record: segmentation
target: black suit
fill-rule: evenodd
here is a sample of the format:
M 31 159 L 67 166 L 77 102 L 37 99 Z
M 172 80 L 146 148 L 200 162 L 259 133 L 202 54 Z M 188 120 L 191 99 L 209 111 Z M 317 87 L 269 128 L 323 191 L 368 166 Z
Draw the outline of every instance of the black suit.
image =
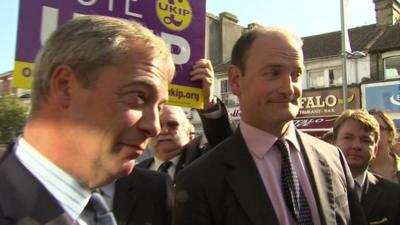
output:
M 363 192 L 361 196 L 361 202 L 364 212 L 367 217 L 368 222 L 372 224 L 393 225 L 400 225 L 400 185 L 386 180 L 381 177 L 373 175 L 374 174 L 368 172 L 366 181 L 364 185 Z
M 225 113 L 219 118 L 214 119 L 206 118 L 200 114 L 200 117 L 202 121 L 204 131 L 204 135 L 206 136 L 208 143 L 205 145 L 201 143 L 202 137 L 198 137 L 194 139 L 182 148 L 181 155 L 176 165 L 174 177 L 186 166 L 188 165 L 208 151 L 210 148 L 215 146 L 228 137 L 232 134 L 232 130 L 230 125 L 228 115 L 225 107 L 222 102 L 219 104 L 223 107 L 222 111 Z M 153 157 L 140 162 L 137 166 L 143 168 L 150 168 L 154 161 Z
M 72 220 L 56 201 L 56 200 L 45 188 L 19 161 L 16 157 L 14 152 L 10 148 L 3 156 L 0 163 L 0 224 L 3 225 L 30 224 L 35 225 L 39 224 L 54 225 L 68 225 L 72 224 Z
M 115 184 L 115 191 L 113 203 L 113 211 L 119 225 L 145 225 L 149 224 L 154 225 L 167 225 L 171 224 L 172 194 L 172 183 L 168 175 L 140 168 L 135 167 L 133 172 L 129 176 L 118 179 Z
M 180 225 L 229 225 L 233 224 L 258 225 L 277 225 L 278 221 L 273 207 L 253 159 L 250 154 L 239 128 L 232 136 L 182 171 L 177 177 L 175 193 L 175 204 L 173 212 L 173 225 Z M 299 132 L 298 139 L 305 157 L 304 162 L 309 173 L 312 187 L 321 219 L 321 224 L 326 225 L 336 224 L 341 225 L 351 223 L 357 225 L 365 224 L 365 220 L 355 192 L 353 191 L 354 183 L 347 165 L 342 153 L 335 147 L 320 140 L 303 133 Z

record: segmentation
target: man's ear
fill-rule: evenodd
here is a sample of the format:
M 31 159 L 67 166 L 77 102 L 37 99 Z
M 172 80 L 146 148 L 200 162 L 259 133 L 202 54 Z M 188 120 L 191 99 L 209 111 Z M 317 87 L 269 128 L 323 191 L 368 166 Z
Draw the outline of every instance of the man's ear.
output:
M 67 65 L 60 65 L 55 68 L 55 69 L 52 74 L 51 80 L 51 84 L 50 93 L 51 97 L 59 107 L 64 108 L 68 108 L 70 104 L 71 90 L 72 83 L 75 82 L 75 73 L 71 67 Z
M 238 96 L 240 93 L 241 87 L 240 89 L 241 83 L 240 85 L 241 77 L 242 75 L 240 70 L 237 66 L 233 65 L 230 65 L 228 69 L 229 84 L 231 89 L 232 93 Z

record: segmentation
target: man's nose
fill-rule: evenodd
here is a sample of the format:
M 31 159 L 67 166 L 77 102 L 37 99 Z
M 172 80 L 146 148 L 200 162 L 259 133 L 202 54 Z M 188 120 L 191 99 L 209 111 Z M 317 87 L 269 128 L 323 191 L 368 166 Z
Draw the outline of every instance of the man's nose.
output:
M 285 74 L 282 76 L 281 77 L 279 81 L 280 81 L 279 89 L 278 89 L 280 93 L 284 94 L 286 96 L 292 96 L 294 93 L 294 88 L 292 78 L 290 74 L 290 73 L 286 74 Z
M 139 125 L 139 129 L 140 129 L 149 137 L 153 137 L 159 134 L 161 130 L 160 123 L 159 112 L 157 107 L 152 107 L 154 108 L 149 108 L 149 109 L 143 112 L 143 115 Z

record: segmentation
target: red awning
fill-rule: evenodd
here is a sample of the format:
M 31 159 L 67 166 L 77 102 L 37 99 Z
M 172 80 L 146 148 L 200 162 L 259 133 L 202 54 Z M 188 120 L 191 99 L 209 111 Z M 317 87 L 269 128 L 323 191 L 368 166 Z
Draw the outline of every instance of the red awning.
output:
M 302 131 L 311 135 L 319 138 L 324 134 L 329 131 L 333 130 L 333 124 L 337 117 L 338 116 L 329 116 L 325 117 L 303 117 L 294 119 L 294 123 L 297 128 Z

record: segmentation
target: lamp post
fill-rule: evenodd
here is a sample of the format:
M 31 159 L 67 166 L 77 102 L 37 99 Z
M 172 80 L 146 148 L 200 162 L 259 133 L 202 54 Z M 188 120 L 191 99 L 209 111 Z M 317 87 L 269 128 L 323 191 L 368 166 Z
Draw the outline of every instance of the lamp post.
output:
M 346 9 L 345 2 L 343 2 L 347 0 L 341 0 L 340 2 L 341 22 L 341 47 L 342 67 L 342 83 L 343 95 L 342 93 L 343 101 L 343 111 L 347 110 L 347 67 L 346 69 L 347 63 L 347 46 L 350 46 L 348 39 L 348 36 L 346 24 Z

